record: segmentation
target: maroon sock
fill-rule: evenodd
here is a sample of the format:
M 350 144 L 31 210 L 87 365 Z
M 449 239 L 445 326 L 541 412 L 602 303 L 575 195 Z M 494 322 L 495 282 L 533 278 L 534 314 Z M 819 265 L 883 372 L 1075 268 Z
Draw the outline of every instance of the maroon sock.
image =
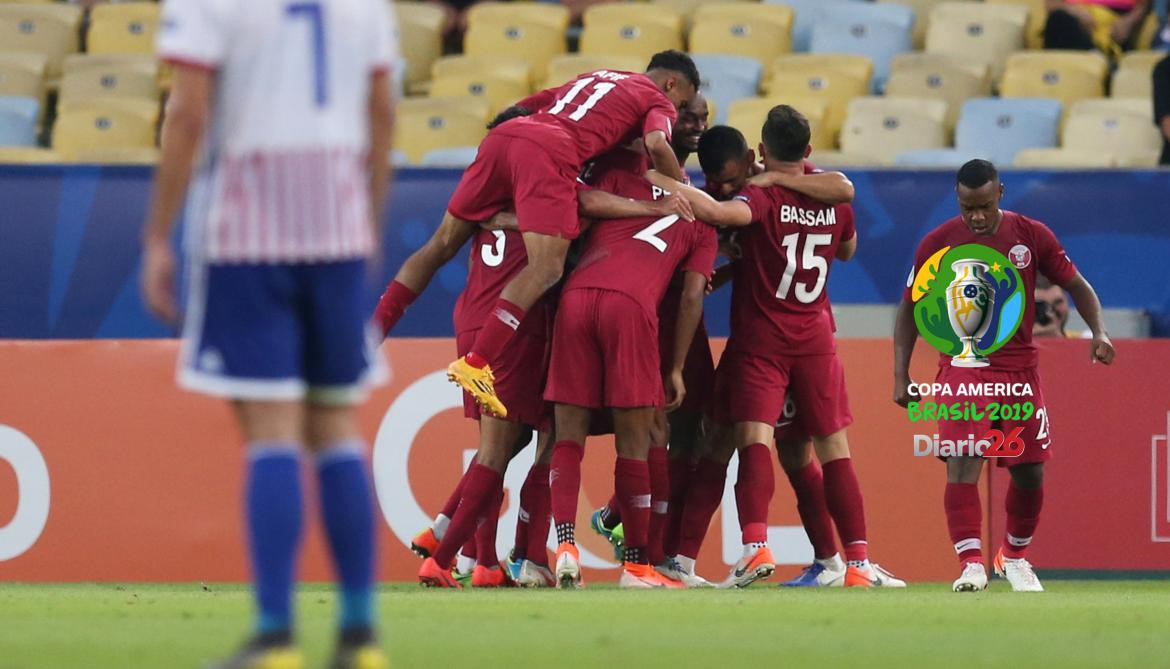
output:
M 832 519 L 828 511 L 822 469 L 816 460 L 812 459 L 806 466 L 795 472 L 786 472 L 796 497 L 798 513 L 814 551 L 814 558 L 819 559 L 828 559 L 838 552 Z
M 669 497 L 670 489 L 668 455 L 665 447 L 650 448 L 647 460 L 651 500 L 651 511 L 649 522 L 647 550 L 649 563 L 653 566 L 665 562 L 663 538 L 669 507 Z
M 403 284 L 395 280 L 391 282 L 380 299 L 374 314 L 374 318 L 381 328 L 384 337 L 388 335 L 409 306 L 417 299 L 418 294 Z
M 472 464 L 460 479 L 458 483 L 447 500 L 440 512 L 440 514 L 445 516 L 449 519 L 453 517 L 461 499 L 464 486 L 471 468 L 474 464 L 474 461 Z
M 688 457 L 669 459 L 668 469 L 670 488 L 669 504 L 666 523 L 663 535 L 663 546 L 664 554 L 668 556 L 677 556 L 681 537 L 682 518 L 693 469 L 693 465 Z
M 483 465 L 475 464 L 468 471 L 463 487 L 462 498 L 447 530 L 434 555 L 434 559 L 441 566 L 450 565 L 462 545 L 464 554 L 471 558 L 467 551 L 476 552 L 474 537 L 477 528 L 489 505 L 495 498 L 502 485 L 502 475 Z M 469 542 L 471 546 L 463 546 L 465 542 Z
M 1031 542 L 1033 535 L 1038 524 L 1044 496 L 1043 488 L 1018 488 L 1013 480 L 1009 484 L 1005 500 L 1005 510 L 1007 514 L 1007 526 L 1002 546 L 1004 556 L 1013 559 L 1022 558 Z
M 862 562 L 868 559 L 868 549 L 863 500 L 858 479 L 851 458 L 841 458 L 823 464 L 824 491 L 828 511 L 837 527 L 847 562 Z
M 521 560 L 525 558 L 527 552 L 529 532 L 531 526 L 533 497 L 535 487 L 543 485 L 546 489 L 548 477 L 547 466 L 543 466 L 543 474 L 537 470 L 541 465 L 534 464 L 531 468 L 520 491 L 518 516 L 512 553 L 512 559 Z
M 692 475 L 690 490 L 682 515 L 682 527 L 678 554 L 693 559 L 697 557 L 712 518 L 720 503 L 726 482 L 727 465 L 707 459 L 700 459 Z
M 767 543 L 767 523 L 768 507 L 774 492 L 775 483 L 770 454 L 768 446 L 762 443 L 756 443 L 739 451 L 739 466 L 735 494 L 742 535 L 742 544 Z
M 498 359 L 503 348 L 515 333 L 517 328 L 525 315 L 525 310 L 506 300 L 499 298 L 496 303 L 491 315 L 480 330 L 472 347 L 472 353 L 469 357 L 469 363 L 478 366 L 483 366 L 476 363 L 482 360 L 489 364 Z M 478 360 L 471 358 L 476 355 Z
M 648 462 L 618 457 L 615 466 L 615 489 L 623 514 L 624 538 L 627 561 L 646 564 L 648 559 L 648 541 L 651 505 L 651 479 Z
M 621 517 L 620 503 L 615 493 L 600 511 L 602 523 L 606 528 L 611 530 L 622 522 Z
M 945 491 L 944 505 L 949 533 L 961 566 L 965 566 L 969 562 L 983 563 L 981 536 L 982 532 L 982 511 L 977 483 L 953 483 L 947 482 Z
M 476 542 L 477 562 L 487 567 L 497 566 L 499 562 L 496 546 L 497 531 L 499 522 L 499 516 L 504 496 L 502 486 L 486 507 L 483 518 L 475 534 Z
M 548 566 L 547 551 L 547 544 L 550 526 L 550 495 L 549 478 L 550 466 L 545 464 L 534 464 L 530 472 L 530 476 L 535 482 L 529 491 L 528 501 L 522 503 L 528 508 L 529 514 L 528 541 L 525 552 L 525 558 L 541 566 Z
M 550 465 L 550 494 L 553 519 L 558 528 L 558 535 L 564 525 L 575 525 L 581 476 L 581 462 L 583 458 L 583 445 L 570 441 L 559 441 L 554 445 Z M 558 536 L 558 542 L 562 537 Z

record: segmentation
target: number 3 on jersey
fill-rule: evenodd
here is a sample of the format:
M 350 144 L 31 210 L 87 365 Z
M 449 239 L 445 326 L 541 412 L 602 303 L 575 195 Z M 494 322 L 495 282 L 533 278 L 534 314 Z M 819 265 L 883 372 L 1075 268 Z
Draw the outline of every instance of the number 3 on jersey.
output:
M 617 85 L 609 82 L 603 82 L 594 85 L 592 94 L 567 117 L 571 120 L 579 121 L 607 94 Z M 561 113 L 580 93 L 583 89 L 595 81 L 595 77 L 587 77 L 577 81 L 547 112 L 554 115 Z
M 481 247 L 481 259 L 486 266 L 491 267 L 497 267 L 501 265 L 505 256 L 506 240 L 506 236 L 504 232 L 499 230 L 495 230 L 491 232 L 495 237 L 495 244 L 483 244 Z
M 831 244 L 833 237 L 829 234 L 808 234 L 805 238 L 803 252 L 800 257 L 800 269 L 817 270 L 817 278 L 811 289 L 805 282 L 796 282 L 794 297 L 801 303 L 808 304 L 817 300 L 824 290 L 828 271 L 828 263 L 825 258 L 816 255 L 816 248 Z M 781 243 L 786 252 L 786 266 L 775 296 L 780 299 L 787 299 L 792 287 L 794 275 L 798 267 L 797 247 L 800 242 L 801 233 L 795 233 L 784 236 Z

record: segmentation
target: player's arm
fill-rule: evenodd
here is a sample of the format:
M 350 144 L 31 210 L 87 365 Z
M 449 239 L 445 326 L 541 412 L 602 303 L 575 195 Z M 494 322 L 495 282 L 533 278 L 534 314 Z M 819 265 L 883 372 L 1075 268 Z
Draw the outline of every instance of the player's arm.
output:
M 771 171 L 765 171 L 749 179 L 747 184 L 762 187 L 781 186 L 808 196 L 828 204 L 852 203 L 855 193 L 853 183 L 842 172 L 820 172 L 796 175 Z
M 909 368 L 918 333 L 913 314 L 913 303 L 908 299 L 903 299 L 900 303 L 897 310 L 894 327 L 894 389 L 893 398 L 895 403 L 904 407 L 917 398 L 909 393 L 909 385 L 911 381 Z
M 143 235 L 144 258 L 141 288 L 147 305 L 152 313 L 171 324 L 177 320 L 178 314 L 175 292 L 175 259 L 171 244 L 172 227 L 187 192 L 195 158 L 209 120 L 211 95 L 215 84 L 215 71 L 203 67 L 176 63 L 160 139 L 161 153 L 155 174 L 147 222 Z
M 731 281 L 733 277 L 733 263 L 726 263 L 714 269 L 711 279 L 708 283 L 707 293 L 714 292 Z
M 856 234 L 849 239 L 842 241 L 839 245 L 835 256 L 837 260 L 848 261 L 855 255 L 857 248 L 857 236 Z
M 670 392 L 667 401 L 666 411 L 673 411 L 680 406 L 685 396 L 686 390 L 683 380 L 683 368 L 698 324 L 702 314 L 702 305 L 708 281 L 703 273 L 688 271 L 683 274 L 683 283 L 678 312 L 668 388 Z
M 655 170 L 667 176 L 676 181 L 684 181 L 684 174 L 667 136 L 665 132 L 657 130 L 644 135 L 645 150 L 650 157 Z
M 392 167 L 389 158 L 392 147 L 395 118 L 395 102 L 391 89 L 391 76 L 388 70 L 378 70 L 370 75 L 370 88 L 368 100 L 369 124 L 369 155 L 368 162 L 370 207 L 371 211 L 371 226 L 376 248 L 380 248 L 381 235 L 384 209 L 388 190 L 392 177 Z
M 656 171 L 649 171 L 646 176 L 654 184 L 672 193 L 681 193 L 689 202 L 697 219 L 715 226 L 743 227 L 749 225 L 754 221 L 750 207 L 744 202 L 737 200 L 719 202 L 701 190 L 685 184 Z
M 685 221 L 693 221 L 695 216 L 688 200 L 678 192 L 673 192 L 668 196 L 659 200 L 638 200 L 624 197 L 599 189 L 591 188 L 578 191 L 579 214 L 585 217 L 600 220 L 645 217 L 662 217 L 676 214 Z
M 1095 290 L 1079 271 L 1070 281 L 1062 287 L 1070 293 L 1077 310 L 1088 326 L 1092 334 L 1091 349 L 1091 361 L 1100 363 L 1111 364 L 1115 356 L 1115 351 L 1105 327 L 1101 311 L 1101 304 Z

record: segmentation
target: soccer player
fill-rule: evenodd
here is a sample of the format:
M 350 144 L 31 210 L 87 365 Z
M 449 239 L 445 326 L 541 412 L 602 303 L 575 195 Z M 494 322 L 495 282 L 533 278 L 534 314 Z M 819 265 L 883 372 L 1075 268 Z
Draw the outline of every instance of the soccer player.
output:
M 562 290 L 555 327 L 546 399 L 554 403 L 557 440 L 553 450 L 551 472 L 552 508 L 558 543 L 555 573 L 561 587 L 581 586 L 579 556 L 575 540 L 575 524 L 583 447 L 593 411 L 604 409 L 612 413 L 618 458 L 615 469 L 615 488 L 625 528 L 624 565 L 618 584 L 625 588 L 682 587 L 681 583 L 662 577 L 649 563 L 648 545 L 651 504 L 651 486 L 648 457 L 655 410 L 663 405 L 663 385 L 668 386 L 669 410 L 678 406 L 684 399 L 683 367 L 701 312 L 702 297 L 718 250 L 714 230 L 702 223 L 672 216 L 617 219 L 601 222 L 592 229 L 582 248 L 581 258 Z M 613 154 L 597 170 L 596 187 L 625 197 L 640 198 L 663 193 L 641 177 L 642 159 L 637 153 Z M 661 377 L 658 356 L 657 309 L 671 279 L 680 267 L 685 273 L 669 378 Z
M 645 74 L 602 70 L 586 73 L 558 88 L 546 90 L 518 104 L 537 112 L 494 127 L 480 145 L 476 159 L 464 174 L 448 206 L 443 227 L 485 220 L 508 206 L 514 206 L 530 262 L 502 291 L 489 320 L 481 329 L 469 353 L 449 365 L 449 377 L 477 398 L 490 414 L 505 415 L 507 410 L 494 391 L 492 364 L 499 368 L 501 351 L 527 310 L 561 278 L 569 245 L 579 234 L 575 182 L 585 163 L 613 149 L 640 139 L 655 168 L 678 179 L 683 175 L 668 141 L 679 109 L 691 102 L 700 78 L 691 57 L 673 50 L 654 55 Z M 408 290 L 398 292 L 399 308 L 405 308 L 412 296 Z
M 965 368 L 950 365 L 950 356 L 940 355 L 937 382 L 945 384 L 990 383 L 1027 383 L 1035 394 L 1028 398 L 989 396 L 974 398 L 977 403 L 1029 401 L 1038 408 L 1029 420 L 938 421 L 939 439 L 967 439 L 970 433 L 980 437 L 993 427 L 1007 432 L 1022 428 L 1023 454 L 1014 458 L 1000 458 L 998 464 L 1007 467 L 1011 477 L 1004 505 L 1007 516 L 1006 533 L 993 561 L 996 573 L 1008 580 L 1014 591 L 1040 591 L 1044 590 L 1025 554 L 1035 532 L 1042 507 L 1045 463 L 1052 458 L 1051 428 L 1038 373 L 1038 350 L 1033 342 L 1034 292 L 1038 273 L 1069 292 L 1091 332 L 1090 361 L 1111 364 L 1116 354 L 1103 322 L 1098 296 L 1070 259 L 1051 230 L 1045 224 L 999 207 L 1004 189 L 994 164 L 984 160 L 972 160 L 960 167 L 955 180 L 960 214 L 935 228 L 920 243 L 895 324 L 894 401 L 903 407 L 915 398 L 910 393 L 909 363 L 918 335 L 913 314 L 912 289 L 916 273 L 930 257 L 948 245 L 979 244 L 995 249 L 1015 264 L 1023 283 L 1024 313 L 1018 331 L 1002 348 L 990 354 L 988 367 Z M 989 583 L 981 550 L 982 509 L 977 486 L 985 463 L 982 457 L 966 456 L 946 459 L 947 483 L 943 502 L 948 527 L 962 573 L 952 584 L 955 592 L 982 591 Z
M 291 5 L 273 0 L 170 0 L 164 5 L 158 40 L 160 57 L 176 67 L 162 132 L 162 152 L 144 236 L 143 294 L 149 309 L 170 322 L 177 318 L 170 239 L 172 225 L 196 169 L 187 211 L 190 284 L 178 378 L 183 388 L 230 399 L 247 446 L 245 510 L 258 617 L 253 638 L 222 668 L 300 668 L 304 661 L 294 644 L 291 599 L 302 528 L 301 460 L 305 448 L 312 454 L 323 519 L 341 589 L 338 644 L 333 667 L 373 669 L 387 666 L 375 639 L 374 560 L 375 525 L 371 485 L 355 409 L 368 382 L 386 373 L 367 336 L 363 294 L 367 259 L 378 245 L 393 123 L 392 69 L 400 66 L 392 12 L 379 0 L 335 0 Z

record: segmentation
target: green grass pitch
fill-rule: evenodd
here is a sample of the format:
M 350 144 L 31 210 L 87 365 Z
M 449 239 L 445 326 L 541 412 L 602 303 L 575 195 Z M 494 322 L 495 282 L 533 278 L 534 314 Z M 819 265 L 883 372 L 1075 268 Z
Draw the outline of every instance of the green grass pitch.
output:
M 1170 667 L 1170 582 L 1049 581 L 1044 594 L 1012 593 L 1004 581 L 995 581 L 988 593 L 954 594 L 943 584 L 913 585 L 905 591 L 782 590 L 763 582 L 744 590 L 625 592 L 600 584 L 581 591 L 435 591 L 404 584 L 384 586 L 380 596 L 381 630 L 394 668 L 603 668 L 862 667 L 1037 667 L 1044 669 L 1083 667 Z M 248 629 L 251 603 L 244 585 L 42 585 L 0 584 L 0 669 L 194 668 L 234 648 Z M 330 649 L 335 599 L 329 587 L 303 586 L 297 600 L 299 635 L 311 667 L 322 667 Z

